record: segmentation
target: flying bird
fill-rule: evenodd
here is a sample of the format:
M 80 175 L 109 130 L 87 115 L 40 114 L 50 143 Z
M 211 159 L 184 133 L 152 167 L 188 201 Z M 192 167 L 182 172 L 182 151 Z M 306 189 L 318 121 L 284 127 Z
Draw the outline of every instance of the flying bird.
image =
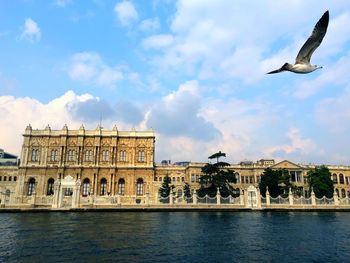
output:
M 329 20 L 329 11 L 327 10 L 319 20 L 316 24 L 311 35 L 304 44 L 301 48 L 297 56 L 294 64 L 285 63 L 281 68 L 267 73 L 268 74 L 272 74 L 281 72 L 286 71 L 290 71 L 296 73 L 309 73 L 321 68 L 323 66 L 311 65 L 310 60 L 313 53 L 320 45 L 327 31 Z

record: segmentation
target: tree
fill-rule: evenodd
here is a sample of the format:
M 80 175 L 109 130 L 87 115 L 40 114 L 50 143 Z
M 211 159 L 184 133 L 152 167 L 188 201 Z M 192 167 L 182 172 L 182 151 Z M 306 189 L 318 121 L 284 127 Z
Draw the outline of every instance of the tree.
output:
M 187 183 L 186 182 L 183 189 L 184 195 L 184 197 L 189 198 L 191 197 L 190 185 Z
M 328 197 L 326 198 L 331 198 L 333 195 L 334 188 L 332 179 L 331 178 L 331 174 L 329 170 L 326 166 L 319 166 L 321 167 L 316 167 L 308 172 L 309 179 L 310 191 L 311 193 L 312 187 L 316 197 L 320 198 L 324 196 Z
M 289 189 L 291 186 L 290 180 L 290 176 L 287 170 L 285 169 L 272 170 L 271 168 L 266 168 L 261 176 L 261 179 L 259 185 L 260 190 L 262 195 L 265 197 L 265 195 L 267 187 L 268 187 L 269 192 L 272 197 L 277 197 L 278 195 L 287 196 L 289 191 Z
M 174 187 L 173 185 L 170 185 L 171 181 L 171 178 L 167 175 L 166 175 L 163 180 L 162 186 L 159 189 L 159 193 L 160 197 L 165 198 L 169 196 L 171 189 L 175 188 Z
M 212 196 L 216 195 L 217 189 L 218 188 L 222 196 L 234 195 L 236 193 L 230 183 L 236 183 L 236 177 L 237 173 L 227 168 L 230 164 L 225 162 L 219 162 L 219 157 L 226 157 L 226 154 L 220 151 L 212 155 L 207 158 L 212 159 L 216 158 L 216 163 L 212 164 L 208 162 L 201 170 L 203 175 L 201 176 L 199 180 L 201 187 L 198 191 L 198 195 L 201 196 L 207 195 Z

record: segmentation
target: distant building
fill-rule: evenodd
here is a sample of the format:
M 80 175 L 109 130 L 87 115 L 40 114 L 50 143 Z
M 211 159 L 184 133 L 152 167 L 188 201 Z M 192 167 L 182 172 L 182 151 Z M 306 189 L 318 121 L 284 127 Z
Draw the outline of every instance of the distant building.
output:
M 18 156 L 9 153 L 4 151 L 4 150 L 0 148 L 0 165 L 3 166 L 14 166 L 18 165 Z

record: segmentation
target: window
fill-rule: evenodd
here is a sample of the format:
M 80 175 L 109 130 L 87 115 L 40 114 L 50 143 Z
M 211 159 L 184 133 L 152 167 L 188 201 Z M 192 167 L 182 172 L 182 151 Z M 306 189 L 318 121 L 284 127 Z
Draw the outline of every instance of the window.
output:
M 126 161 L 126 152 L 127 151 L 124 150 L 120 151 L 120 161 Z
M 109 151 L 108 150 L 104 150 L 103 152 L 102 150 L 102 161 L 108 161 L 109 159 Z
M 35 187 L 35 180 L 34 178 L 30 178 L 28 182 L 28 188 L 27 195 L 30 196 L 34 193 Z
M 332 177 L 334 184 L 337 184 L 338 183 L 337 176 L 335 173 L 332 175 Z
M 341 197 L 344 198 L 346 197 L 345 189 L 341 189 Z
M 125 180 L 123 179 L 119 179 L 118 184 L 118 194 L 120 195 L 124 195 L 125 193 Z
M 195 175 L 193 174 L 191 174 L 191 182 L 195 182 Z
M 2 181 L 2 176 L 0 176 L 0 181 Z
M 4 176 L 4 181 L 7 181 L 7 176 Z
M 100 195 L 102 196 L 107 194 L 107 180 L 104 178 L 102 178 L 100 182 Z
M 136 194 L 139 195 L 143 195 L 143 179 L 141 178 L 140 177 L 137 181 L 137 189 Z
M 348 177 L 344 178 L 346 179 L 346 183 L 348 186 L 349 182 L 349 178 Z
M 241 176 L 241 182 L 244 183 L 244 176 Z
M 57 155 L 58 151 L 56 150 L 51 150 L 51 156 L 50 160 L 53 161 L 57 161 L 58 160 Z
M 252 184 L 253 182 L 253 176 L 249 176 L 249 183 Z
M 37 149 L 32 149 L 31 157 L 31 161 L 38 161 L 39 159 L 39 150 Z
M 75 159 L 75 151 L 73 150 L 69 150 L 68 153 L 68 161 L 74 161 Z
M 184 177 L 181 177 L 181 181 L 184 182 Z
M 9 181 L 12 181 L 12 176 L 9 176 Z
M 14 181 L 17 181 L 17 176 L 14 176 Z M 1 177 L 0 180 L 1 182 Z
M 344 175 L 343 174 L 339 174 L 339 182 L 340 184 L 344 184 Z
M 93 154 L 92 150 L 89 150 L 85 151 L 85 161 L 93 161 Z
M 47 188 L 47 195 L 53 195 L 54 193 L 54 179 L 52 178 L 51 177 L 48 181 Z
M 90 185 L 90 180 L 87 178 L 85 178 L 83 182 L 82 192 L 82 196 L 87 196 L 89 195 Z
M 139 151 L 138 154 L 138 161 L 140 162 L 144 162 L 145 160 L 145 153 L 142 149 L 142 151 Z
M 72 196 L 73 194 L 73 189 L 71 188 L 65 188 L 65 192 L 64 195 L 67 196 Z

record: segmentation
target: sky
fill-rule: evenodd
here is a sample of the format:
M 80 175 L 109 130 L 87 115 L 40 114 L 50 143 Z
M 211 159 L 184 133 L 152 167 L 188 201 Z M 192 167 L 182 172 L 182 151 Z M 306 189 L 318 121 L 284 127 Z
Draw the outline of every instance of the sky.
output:
M 151 128 L 156 132 L 156 160 L 189 161 L 206 161 L 208 156 L 220 150 L 227 154 L 226 162 L 237 163 L 245 159 L 254 161 L 264 158 L 302 163 L 350 165 L 350 73 L 350 0 L 302 0 L 235 0 L 151 0 L 147 1 L 137 0 L 14 0 L 0 2 L 0 147 L 11 153 L 20 154 L 25 127 L 30 123 L 34 129 L 43 129 L 49 124 L 52 129 L 61 129 L 66 123 L 70 129 L 78 129 L 83 123 L 86 129 L 95 129 L 101 121 L 103 129 L 111 129 L 115 125 L 121 130 L 147 130 Z M 288 72 L 271 75 L 265 73 L 278 68 L 285 62 L 293 63 L 300 48 L 312 32 L 314 25 L 327 9 L 330 13 L 330 21 L 327 33 L 322 43 L 312 56 L 311 63 L 324 67 L 309 74 L 295 74 Z

